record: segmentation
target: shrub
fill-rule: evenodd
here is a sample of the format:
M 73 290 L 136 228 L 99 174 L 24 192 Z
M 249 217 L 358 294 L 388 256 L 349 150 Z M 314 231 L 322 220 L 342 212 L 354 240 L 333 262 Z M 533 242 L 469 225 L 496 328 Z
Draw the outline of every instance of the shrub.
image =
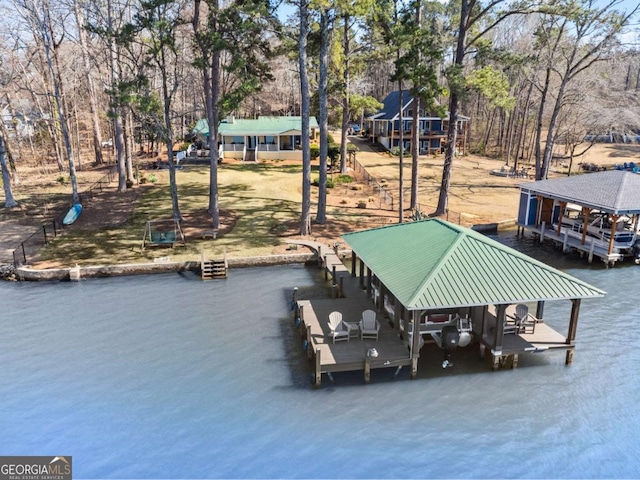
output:
M 126 186 L 128 189 L 132 188 L 134 184 L 133 180 L 129 179 L 127 179 L 126 182 Z
M 62 185 L 64 185 L 66 182 L 67 181 L 65 177 L 61 175 L 62 176 L 57 177 L 56 181 Z
M 327 178 L 326 183 L 326 187 L 329 188 L 334 188 L 335 186 L 333 179 Z M 319 178 L 314 178 L 311 184 L 316 187 L 320 186 L 319 185 Z
M 357 206 L 358 208 L 362 208 L 363 209 L 367 207 L 367 202 L 363 200 L 359 200 L 361 201 L 358 201 Z
M 310 148 L 310 154 L 311 160 L 316 160 L 320 155 L 320 151 L 319 146 L 315 145 L 312 145 Z
M 335 182 L 341 184 L 347 183 L 351 183 L 353 180 L 353 179 L 350 175 L 342 174 L 341 173 L 335 180 Z
M 148 181 L 152 183 L 156 183 L 157 181 L 157 177 L 153 174 L 149 174 L 148 177 Z

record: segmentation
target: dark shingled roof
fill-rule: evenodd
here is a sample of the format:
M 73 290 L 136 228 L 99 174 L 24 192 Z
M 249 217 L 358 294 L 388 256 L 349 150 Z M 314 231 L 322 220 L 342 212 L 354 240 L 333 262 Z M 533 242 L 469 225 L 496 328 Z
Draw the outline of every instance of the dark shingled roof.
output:
M 547 197 L 580 205 L 615 214 L 629 214 L 640 213 L 640 175 L 627 171 L 613 170 L 579 175 L 564 178 L 543 180 L 519 185 L 522 190 L 527 190 Z
M 407 104 L 413 100 L 413 97 L 408 90 L 402 90 L 402 100 L 398 90 L 389 93 L 383 100 L 383 107 L 374 115 L 370 117 L 379 120 L 391 120 L 399 114 L 399 103 L 401 99 L 403 108 L 407 106 Z M 424 118 L 438 119 L 442 118 L 432 112 L 426 117 L 421 117 Z M 469 118 L 459 114 L 459 120 L 464 120 Z M 449 111 L 444 118 L 449 119 Z
M 383 106 L 376 116 L 376 119 L 390 120 L 399 113 L 400 91 L 393 91 L 387 95 L 383 101 Z M 402 93 L 403 106 L 411 100 L 412 98 L 408 91 L 403 90 Z

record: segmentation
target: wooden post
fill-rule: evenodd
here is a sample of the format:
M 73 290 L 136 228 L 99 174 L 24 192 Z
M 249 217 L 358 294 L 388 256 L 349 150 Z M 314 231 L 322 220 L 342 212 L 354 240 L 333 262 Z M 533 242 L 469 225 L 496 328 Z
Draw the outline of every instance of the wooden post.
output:
M 593 259 L 594 252 L 595 246 L 595 239 L 592 239 L 591 244 L 589 249 L 588 262 L 588 263 L 592 263 Z
M 317 388 L 321 386 L 321 377 L 322 373 L 321 368 L 321 351 L 319 348 L 315 353 L 315 372 L 314 387 Z
M 544 234 L 546 226 L 546 222 L 542 222 L 540 232 L 540 236 L 539 243 L 541 243 L 542 245 L 544 238 Z
M 344 298 L 344 276 L 340 276 L 339 279 L 339 290 L 338 294 L 339 298 Z
M 536 195 L 537 200 L 538 202 L 536 215 L 536 219 L 535 223 L 537 225 L 535 226 L 540 225 L 542 212 L 543 202 L 544 198 L 540 195 Z
M 574 345 L 576 336 L 580 305 L 581 303 L 581 299 L 572 299 L 572 307 L 571 312 L 570 323 L 568 332 L 566 340 L 566 344 L 572 346 L 567 352 L 565 364 L 568 365 L 572 363 L 573 358 L 573 345 Z
M 608 255 L 612 255 L 613 251 L 615 237 L 615 233 L 617 229 L 617 224 L 619 217 L 618 215 L 611 215 L 612 219 L 613 219 L 610 237 L 608 251 Z
M 359 264 L 359 284 L 361 288 L 364 288 L 364 268 L 365 266 L 361 259 L 360 261 Z
M 305 334 L 305 336 L 307 343 L 307 356 L 309 359 L 313 358 L 314 351 L 314 347 L 312 342 L 311 331 L 311 326 L 309 325 L 305 327 L 306 336 Z
M 499 369 L 500 365 L 500 363 L 501 355 L 497 355 L 493 354 L 492 357 L 492 370 L 495 371 Z
M 567 204 L 567 202 L 559 202 L 559 206 L 560 206 L 558 222 L 557 235 L 560 236 L 561 232 L 561 228 L 564 211 L 565 208 Z M 517 364 L 517 359 L 516 362 Z
M 371 298 L 372 288 L 372 279 L 371 270 L 368 266 L 367 269 L 367 290 L 366 288 L 368 298 Z
M 569 231 L 570 230 L 566 229 L 564 234 L 563 249 L 562 248 L 563 253 L 566 253 L 568 241 Z
M 493 349 L 498 356 L 501 355 L 502 349 L 502 344 L 504 333 L 505 314 L 506 310 L 506 305 L 504 304 L 497 305 L 495 335 Z
M 536 318 L 538 319 L 542 319 L 544 314 L 544 301 L 539 301 L 537 302 L 536 311 Z
M 588 222 L 591 209 L 587 207 L 582 207 L 583 218 L 584 216 L 583 223 L 582 233 L 581 244 L 585 245 L 588 227 Z
M 336 265 L 333 265 L 332 268 L 332 280 L 335 285 L 336 282 Z
M 356 276 L 356 267 L 357 257 L 355 253 L 356 252 L 352 250 L 351 256 L 352 256 L 351 272 L 351 276 L 354 277 Z
M 366 384 L 370 383 L 371 375 L 371 367 L 370 358 L 367 349 L 367 353 L 365 354 L 364 373 L 364 381 Z
M 412 366 L 412 370 L 411 377 L 412 379 L 416 378 L 418 370 L 419 348 L 420 333 L 419 326 L 419 316 L 416 310 L 411 312 L 412 336 L 411 350 Z
M 327 261 L 327 257 L 326 254 L 323 258 L 324 266 L 323 264 L 324 272 L 324 276 L 325 280 L 328 280 L 328 274 Z
M 386 289 L 384 284 L 380 281 L 380 289 L 378 302 L 377 307 L 378 310 L 384 313 L 384 297 L 386 293 Z

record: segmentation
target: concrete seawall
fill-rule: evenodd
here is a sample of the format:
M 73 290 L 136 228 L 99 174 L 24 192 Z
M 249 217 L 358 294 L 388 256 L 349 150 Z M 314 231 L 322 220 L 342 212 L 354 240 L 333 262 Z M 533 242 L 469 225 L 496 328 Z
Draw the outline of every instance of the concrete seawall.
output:
M 80 266 L 67 268 L 45 269 L 35 269 L 24 266 L 16 268 L 15 275 L 17 280 L 26 281 L 46 281 L 79 280 L 85 278 L 92 278 L 113 276 L 136 275 L 190 271 L 200 271 L 200 261 L 190 261 L 188 262 L 173 262 L 141 263 L 93 266 Z M 236 268 L 304 263 L 317 259 L 317 255 L 313 253 L 298 253 L 294 254 L 228 258 L 228 264 L 230 268 Z

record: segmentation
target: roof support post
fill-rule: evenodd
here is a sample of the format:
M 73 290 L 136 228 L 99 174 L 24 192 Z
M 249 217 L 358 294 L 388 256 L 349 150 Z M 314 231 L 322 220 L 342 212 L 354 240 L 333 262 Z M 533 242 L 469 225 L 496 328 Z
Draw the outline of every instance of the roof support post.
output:
M 613 221 L 612 222 L 611 232 L 610 235 L 608 251 L 608 255 L 611 255 L 613 251 L 614 244 L 615 238 L 615 233 L 617 229 L 617 224 L 619 217 L 619 215 L 612 215 L 611 217 Z
M 354 277 L 356 276 L 356 270 L 357 256 L 355 252 L 355 251 L 352 250 L 351 257 L 352 257 L 351 268 L 351 276 Z
M 536 313 L 536 318 L 538 319 L 542 319 L 544 314 L 544 306 L 545 302 L 543 301 L 539 301 L 537 302 Z
M 536 221 L 535 222 L 536 226 L 540 225 L 541 221 L 542 210 L 544 197 L 540 195 L 536 195 L 536 198 L 538 202 L 537 207 L 536 217 Z
M 582 207 L 582 211 L 584 219 L 583 222 L 582 235 L 581 244 L 585 246 L 586 240 L 586 238 L 588 227 L 589 216 L 591 212 L 591 208 L 586 207 Z
M 559 202 L 560 209 L 559 210 L 558 224 L 557 231 L 557 235 L 560 236 L 561 232 L 562 223 L 564 211 L 566 207 L 567 203 L 568 202 L 561 202 L 563 201 Z
M 494 352 L 494 355 L 501 355 L 502 349 L 502 345 L 504 333 L 504 329 L 505 317 L 507 305 L 505 304 L 497 304 L 495 336 L 493 348 Z
M 420 331 L 419 328 L 419 314 L 416 310 L 411 312 L 412 332 L 411 352 L 412 368 L 411 377 L 412 379 L 416 378 L 418 370 L 419 348 Z
M 565 363 L 566 365 L 570 365 L 573 359 L 574 349 L 573 345 L 575 341 L 576 336 L 579 313 L 581 299 L 572 299 L 572 305 L 570 321 L 569 329 L 566 340 L 566 344 L 572 347 L 567 351 Z
M 380 289 L 379 296 L 377 304 L 377 308 L 379 312 L 380 311 L 384 312 L 384 298 L 386 294 L 386 288 L 384 284 L 385 283 L 380 282 Z
M 364 288 L 364 267 L 365 267 L 364 263 L 361 258 L 359 264 L 359 284 L 361 288 Z
M 368 266 L 367 268 L 367 288 L 366 290 L 368 299 L 369 298 L 371 298 L 372 288 L 372 273 L 370 268 Z

